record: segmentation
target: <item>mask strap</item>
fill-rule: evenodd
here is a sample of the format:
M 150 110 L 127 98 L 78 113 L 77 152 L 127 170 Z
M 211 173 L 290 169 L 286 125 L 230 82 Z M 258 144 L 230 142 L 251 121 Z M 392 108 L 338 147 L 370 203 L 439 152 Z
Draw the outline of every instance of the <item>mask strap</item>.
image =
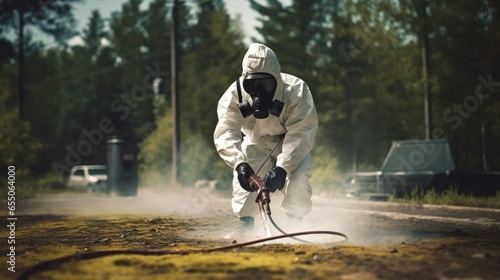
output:
M 245 100 L 244 102 L 242 96 L 240 83 L 238 78 L 236 81 L 237 85 L 237 89 L 239 102 L 238 107 L 240 110 L 240 111 L 244 118 L 245 118 L 253 114 L 253 110 L 250 104 Z
M 237 89 L 238 95 L 239 103 L 242 103 L 242 97 L 241 88 L 239 80 L 239 77 L 236 81 L 237 85 Z

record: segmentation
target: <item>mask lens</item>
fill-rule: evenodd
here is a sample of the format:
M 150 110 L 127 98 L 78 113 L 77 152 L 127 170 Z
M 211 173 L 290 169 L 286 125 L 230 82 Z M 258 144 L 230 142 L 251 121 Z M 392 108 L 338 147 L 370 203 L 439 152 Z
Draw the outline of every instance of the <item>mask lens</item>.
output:
M 252 74 L 245 78 L 243 82 L 243 86 L 246 92 L 250 94 L 255 95 L 261 93 L 268 94 L 272 94 L 276 87 L 276 80 L 272 75 L 268 74 Z

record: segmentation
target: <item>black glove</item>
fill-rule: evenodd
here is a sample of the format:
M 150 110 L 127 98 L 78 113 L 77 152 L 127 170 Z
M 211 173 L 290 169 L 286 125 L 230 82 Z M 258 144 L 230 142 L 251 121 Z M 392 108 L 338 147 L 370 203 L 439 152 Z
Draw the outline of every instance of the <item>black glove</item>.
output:
M 282 168 L 278 166 L 275 166 L 277 167 L 273 167 L 264 177 L 263 180 L 266 186 L 269 190 L 270 192 L 274 192 L 277 190 L 281 190 L 284 188 L 286 180 L 287 172 Z
M 248 181 L 249 177 L 255 175 L 254 171 L 248 163 L 240 163 L 235 169 L 238 175 L 238 180 L 242 188 L 249 192 L 253 192 L 254 191 L 251 187 Z

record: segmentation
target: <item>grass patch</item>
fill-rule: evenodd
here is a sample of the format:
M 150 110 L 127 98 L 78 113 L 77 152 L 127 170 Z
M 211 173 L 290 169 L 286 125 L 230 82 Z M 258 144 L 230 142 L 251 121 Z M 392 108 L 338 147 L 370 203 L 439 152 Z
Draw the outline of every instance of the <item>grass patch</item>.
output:
M 40 178 L 33 180 L 31 186 L 33 186 L 33 191 L 35 191 L 35 195 L 50 193 L 56 193 L 66 191 L 68 190 L 67 185 L 67 179 L 59 177 L 54 174 L 48 174 Z M 28 197 L 33 195 L 33 193 L 26 192 L 24 196 Z
M 15 181 L 15 191 L 16 199 L 20 199 L 37 198 L 42 196 L 54 194 L 68 191 L 67 184 L 67 179 L 58 177 L 54 174 L 47 174 L 39 177 L 35 177 L 30 174 L 25 170 L 16 170 Z M 0 192 L 0 199 L 7 199 L 7 192 Z
M 487 208 L 500 208 L 500 191 L 493 196 L 475 196 L 471 194 L 467 194 L 459 193 L 455 188 L 451 188 L 444 191 L 439 192 L 434 189 L 431 189 L 427 191 L 417 190 L 413 191 L 410 195 L 400 198 L 391 195 L 388 200 L 392 202 L 399 202 L 421 204 L 453 205 L 458 206 L 480 207 Z

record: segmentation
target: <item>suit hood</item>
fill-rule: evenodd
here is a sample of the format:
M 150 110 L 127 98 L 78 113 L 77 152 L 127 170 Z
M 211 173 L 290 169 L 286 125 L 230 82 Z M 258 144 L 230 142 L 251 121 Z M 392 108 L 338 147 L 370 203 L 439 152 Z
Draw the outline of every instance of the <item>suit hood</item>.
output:
M 281 68 L 277 57 L 273 51 L 268 47 L 262 44 L 254 43 L 250 45 L 248 50 L 245 55 L 242 62 L 242 76 L 244 77 L 250 73 L 255 73 L 262 72 L 272 74 L 277 80 L 281 80 L 280 76 Z
M 280 95 L 283 87 L 283 82 L 281 76 L 281 69 L 280 64 L 276 55 L 273 50 L 266 46 L 262 44 L 258 43 L 252 43 L 249 47 L 243 59 L 242 64 L 242 78 L 251 73 L 258 73 L 260 72 L 272 74 L 276 78 L 277 84 L 276 94 Z

